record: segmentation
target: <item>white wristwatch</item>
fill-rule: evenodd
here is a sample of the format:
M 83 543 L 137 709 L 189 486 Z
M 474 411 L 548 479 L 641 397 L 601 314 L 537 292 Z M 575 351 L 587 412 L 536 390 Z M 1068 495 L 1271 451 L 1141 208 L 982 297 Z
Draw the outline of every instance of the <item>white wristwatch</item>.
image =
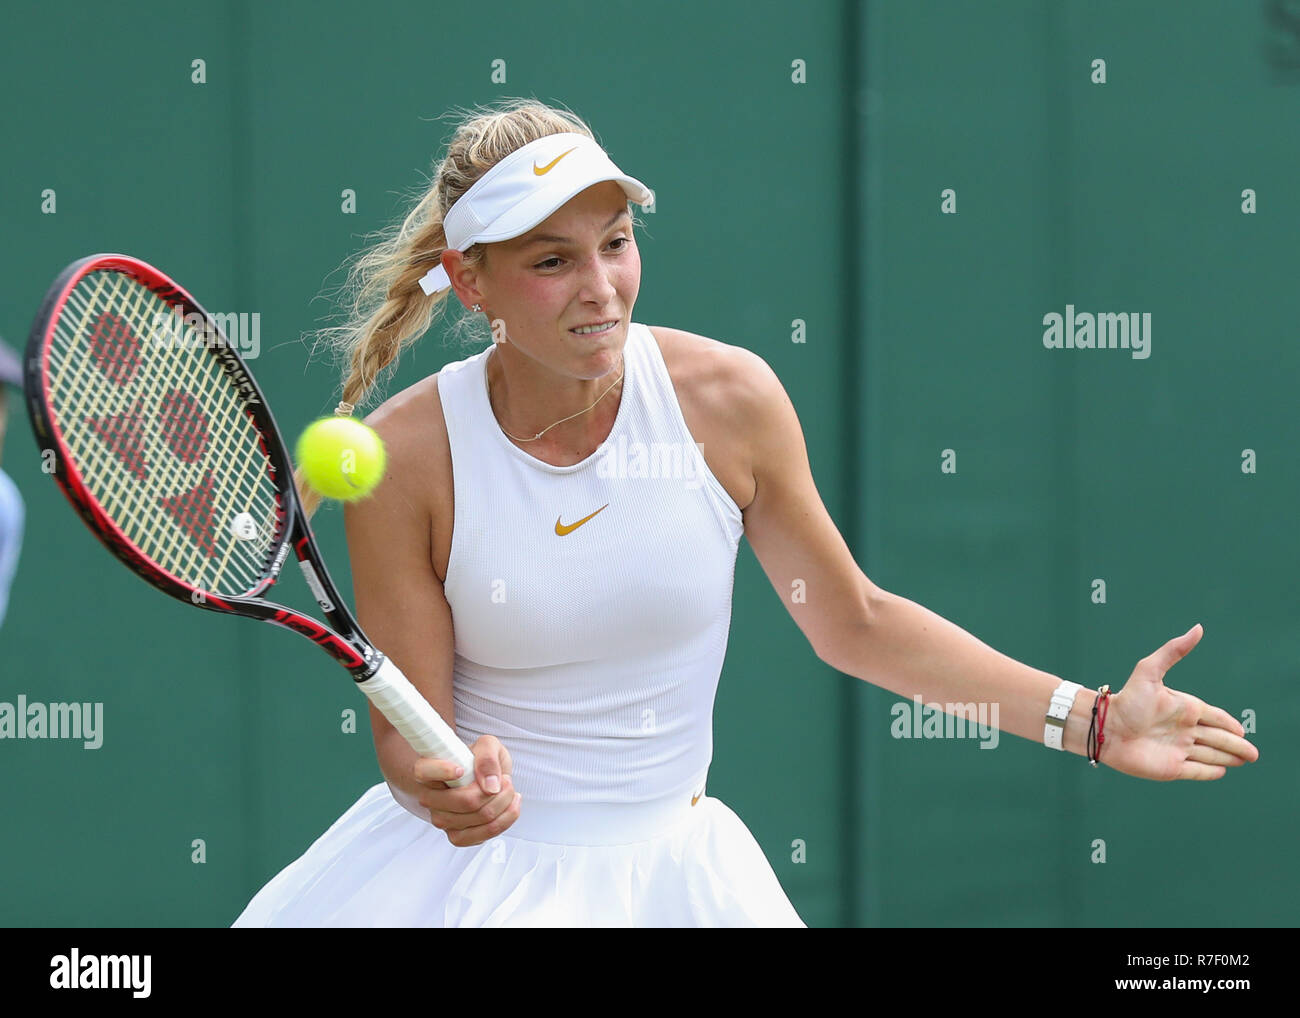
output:
M 1045 720 L 1044 735 L 1044 746 L 1063 752 L 1063 736 L 1067 720 L 1078 692 L 1084 688 L 1081 684 L 1063 680 L 1052 696 Z

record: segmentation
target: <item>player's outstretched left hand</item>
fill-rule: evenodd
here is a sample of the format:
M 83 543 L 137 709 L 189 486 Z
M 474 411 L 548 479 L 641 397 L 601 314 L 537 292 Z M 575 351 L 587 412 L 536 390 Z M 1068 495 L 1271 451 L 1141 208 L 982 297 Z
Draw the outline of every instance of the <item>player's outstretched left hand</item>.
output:
M 1129 775 L 1155 780 L 1215 780 L 1226 775 L 1226 769 L 1258 760 L 1258 749 L 1245 739 L 1244 727 L 1224 710 L 1208 705 L 1194 696 L 1168 688 L 1163 681 L 1165 673 L 1195 647 L 1204 633 L 1199 623 L 1182 636 L 1172 639 L 1146 658 L 1141 659 L 1123 689 L 1110 697 L 1099 762 Z

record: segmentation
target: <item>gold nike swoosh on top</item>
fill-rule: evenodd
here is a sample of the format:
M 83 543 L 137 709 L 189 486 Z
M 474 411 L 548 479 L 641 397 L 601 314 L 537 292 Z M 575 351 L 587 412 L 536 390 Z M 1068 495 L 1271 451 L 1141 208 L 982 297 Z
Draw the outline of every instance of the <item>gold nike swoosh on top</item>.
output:
M 576 146 L 558 156 L 540 169 L 534 161 L 533 171 L 535 175 L 544 175 L 550 171 L 563 157 L 575 150 Z
M 557 536 L 564 536 L 570 533 L 591 519 L 601 511 L 608 506 L 608 503 L 599 509 L 580 520 L 570 525 L 566 525 L 562 524 L 558 516 L 555 526 L 555 532 Z
M 691 806 L 695 805 L 701 797 L 703 793 L 700 793 L 693 796 L 691 802 Z

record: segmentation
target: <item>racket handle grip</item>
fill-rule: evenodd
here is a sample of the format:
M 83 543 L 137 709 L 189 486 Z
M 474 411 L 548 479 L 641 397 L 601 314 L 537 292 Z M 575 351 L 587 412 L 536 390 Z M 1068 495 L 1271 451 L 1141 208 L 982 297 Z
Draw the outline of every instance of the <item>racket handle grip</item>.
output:
M 385 657 L 376 672 L 368 679 L 356 683 L 368 698 L 421 756 L 453 761 L 464 768 L 464 774 L 459 778 L 445 782 L 451 787 L 461 787 L 475 780 L 474 755 L 392 661 Z

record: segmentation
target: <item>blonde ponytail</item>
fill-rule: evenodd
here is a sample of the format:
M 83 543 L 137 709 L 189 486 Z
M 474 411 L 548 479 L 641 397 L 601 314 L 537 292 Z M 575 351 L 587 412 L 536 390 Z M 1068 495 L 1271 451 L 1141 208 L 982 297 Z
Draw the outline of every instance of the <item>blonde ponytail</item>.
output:
M 429 186 L 397 227 L 381 232 L 381 241 L 356 257 L 343 288 L 348 321 L 317 334 L 347 366 L 342 382 L 341 401 L 360 408 L 383 371 L 396 368 L 400 353 L 414 343 L 444 311 L 453 297 L 452 289 L 427 297 L 418 282 L 439 261 L 447 246 L 443 223 L 447 211 L 487 170 L 519 147 L 553 133 L 576 132 L 595 138 L 591 130 L 575 113 L 530 99 L 505 99 L 491 105 L 451 111 L 463 115 Z M 294 476 L 305 512 L 310 517 L 320 505 L 321 497 L 308 486 L 299 467 Z M 481 266 L 487 251 L 477 243 L 464 253 L 464 264 Z M 482 334 L 472 338 L 481 344 L 491 338 L 485 321 Z

